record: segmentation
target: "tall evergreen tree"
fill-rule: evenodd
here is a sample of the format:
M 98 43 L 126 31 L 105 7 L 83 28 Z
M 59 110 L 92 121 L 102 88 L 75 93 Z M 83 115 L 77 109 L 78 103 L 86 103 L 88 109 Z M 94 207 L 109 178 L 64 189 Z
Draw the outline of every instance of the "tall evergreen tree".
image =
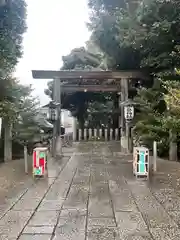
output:
M 12 124 L 10 121 L 12 115 L 8 115 L 11 111 L 11 110 L 15 111 L 14 104 L 15 106 L 16 100 L 14 94 L 14 88 L 12 93 L 11 88 L 14 83 L 12 77 L 12 75 L 18 62 L 22 55 L 22 45 L 23 35 L 26 30 L 26 4 L 24 0 L 9 0 L 7 1 L 0 1 L 0 12 L 0 84 L 1 90 L 0 97 L 1 117 L 3 117 L 3 125 L 5 128 L 5 161 L 11 159 L 11 128 Z

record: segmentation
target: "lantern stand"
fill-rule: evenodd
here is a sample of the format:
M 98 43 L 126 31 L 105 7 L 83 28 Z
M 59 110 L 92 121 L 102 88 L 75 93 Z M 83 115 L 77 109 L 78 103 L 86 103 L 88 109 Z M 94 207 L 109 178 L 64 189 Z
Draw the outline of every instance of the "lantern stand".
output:
M 124 109 L 124 117 L 126 122 L 125 123 L 126 140 L 127 153 L 132 153 L 133 147 L 131 143 L 130 145 L 130 139 L 132 138 L 131 125 L 132 121 L 134 118 L 134 105 L 136 105 L 136 103 L 129 99 L 126 101 L 121 103 L 120 105 L 123 105 Z
M 51 154 L 53 157 L 57 154 L 55 152 L 56 148 L 56 144 L 57 136 L 59 131 L 58 131 L 59 129 L 57 127 L 58 122 L 57 124 L 58 118 L 58 109 L 60 105 L 60 103 L 56 103 L 55 101 L 51 101 L 49 104 L 49 111 L 48 118 L 53 124 L 54 125 L 53 130 L 52 145 L 51 150 Z

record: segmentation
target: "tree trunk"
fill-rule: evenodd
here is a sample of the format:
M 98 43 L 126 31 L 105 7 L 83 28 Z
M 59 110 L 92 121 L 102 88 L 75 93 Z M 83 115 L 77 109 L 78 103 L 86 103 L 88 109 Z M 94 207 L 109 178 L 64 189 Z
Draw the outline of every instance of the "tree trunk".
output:
M 5 162 L 13 160 L 12 159 L 12 125 L 8 120 L 4 120 L 4 160 Z

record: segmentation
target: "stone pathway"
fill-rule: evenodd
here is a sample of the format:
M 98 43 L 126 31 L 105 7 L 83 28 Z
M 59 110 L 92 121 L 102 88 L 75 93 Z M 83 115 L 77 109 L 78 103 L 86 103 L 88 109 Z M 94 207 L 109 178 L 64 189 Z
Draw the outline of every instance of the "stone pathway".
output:
M 132 174 L 132 157 L 118 152 L 119 145 L 113 143 L 109 144 L 105 143 L 80 143 L 71 158 L 69 153 L 61 160 L 49 164 L 50 173 L 49 178 L 38 181 L 23 194 L 0 220 L 0 240 L 16 240 L 14 239 L 27 240 L 112 240 L 180 240 L 180 189 L 179 185 L 180 167 L 179 163 L 168 163 L 164 161 L 158 161 L 158 167 L 162 167 L 162 171 L 151 179 L 149 182 L 141 180 L 136 180 Z
M 10 162 L 0 164 L 0 217 L 4 214 L 17 199 L 28 190 L 28 188 L 32 186 L 33 185 L 32 174 L 32 162 L 30 158 L 29 161 L 29 175 L 25 174 L 24 167 L 24 162 L 23 158 L 18 160 L 14 160 Z

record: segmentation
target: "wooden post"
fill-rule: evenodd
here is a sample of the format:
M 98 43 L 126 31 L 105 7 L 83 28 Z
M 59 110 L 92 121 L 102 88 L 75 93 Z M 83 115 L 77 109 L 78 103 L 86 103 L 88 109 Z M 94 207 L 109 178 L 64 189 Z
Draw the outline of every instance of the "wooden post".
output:
M 126 128 L 125 133 L 126 131 L 126 152 L 129 153 L 130 153 L 130 129 L 129 124 L 126 120 L 125 126 Z
M 25 169 L 25 173 L 28 174 L 28 158 L 27 147 L 28 146 L 24 145 L 24 157 Z
M 132 153 L 133 153 L 133 129 L 131 126 L 129 130 L 130 132 L 129 145 L 129 152 Z
M 121 103 L 122 97 L 122 91 L 120 96 L 119 94 L 119 99 L 118 97 L 119 101 L 119 105 L 118 103 L 119 107 L 120 110 L 121 108 L 121 112 L 119 116 L 119 123 L 118 127 L 121 128 L 121 132 L 122 130 L 122 113 L 123 115 Z
M 125 128 L 124 113 L 124 106 L 122 104 L 125 100 L 125 86 L 124 88 L 125 82 L 124 84 L 125 80 L 123 79 L 121 79 L 121 100 L 120 105 L 121 103 L 120 107 L 121 105 L 121 121 L 120 119 L 121 125 L 121 151 L 124 151 L 124 144 L 125 132 Z
M 51 153 L 54 158 L 56 155 L 56 139 L 57 131 L 56 127 L 57 127 L 56 121 L 54 121 L 53 129 L 53 133 L 52 146 L 52 151 Z M 54 79 L 53 82 L 53 101 L 57 100 L 56 99 L 57 84 L 57 80 Z
M 169 132 L 169 143 L 170 141 L 169 148 L 169 160 L 172 161 L 176 161 L 178 160 L 177 153 L 177 138 L 175 132 L 174 134 L 172 128 Z
M 4 119 L 3 123 L 4 121 L 4 161 L 7 162 L 12 160 L 12 124 L 8 121 L 10 120 Z
M 55 100 L 57 104 L 58 102 L 57 112 L 56 131 L 57 140 L 56 143 L 56 156 L 58 153 L 58 156 L 62 156 L 62 147 L 61 130 L 61 80 L 57 78 L 58 79 L 55 79 L 57 88 L 56 91 L 56 98 Z
M 155 140 L 153 143 L 153 172 L 156 172 L 157 170 L 157 143 Z
M 129 127 L 127 123 L 125 123 L 124 112 L 124 107 L 122 103 L 128 100 L 128 80 L 126 79 L 121 79 L 121 148 L 122 152 L 124 150 L 125 152 L 129 152 L 128 142 L 129 134 Z

